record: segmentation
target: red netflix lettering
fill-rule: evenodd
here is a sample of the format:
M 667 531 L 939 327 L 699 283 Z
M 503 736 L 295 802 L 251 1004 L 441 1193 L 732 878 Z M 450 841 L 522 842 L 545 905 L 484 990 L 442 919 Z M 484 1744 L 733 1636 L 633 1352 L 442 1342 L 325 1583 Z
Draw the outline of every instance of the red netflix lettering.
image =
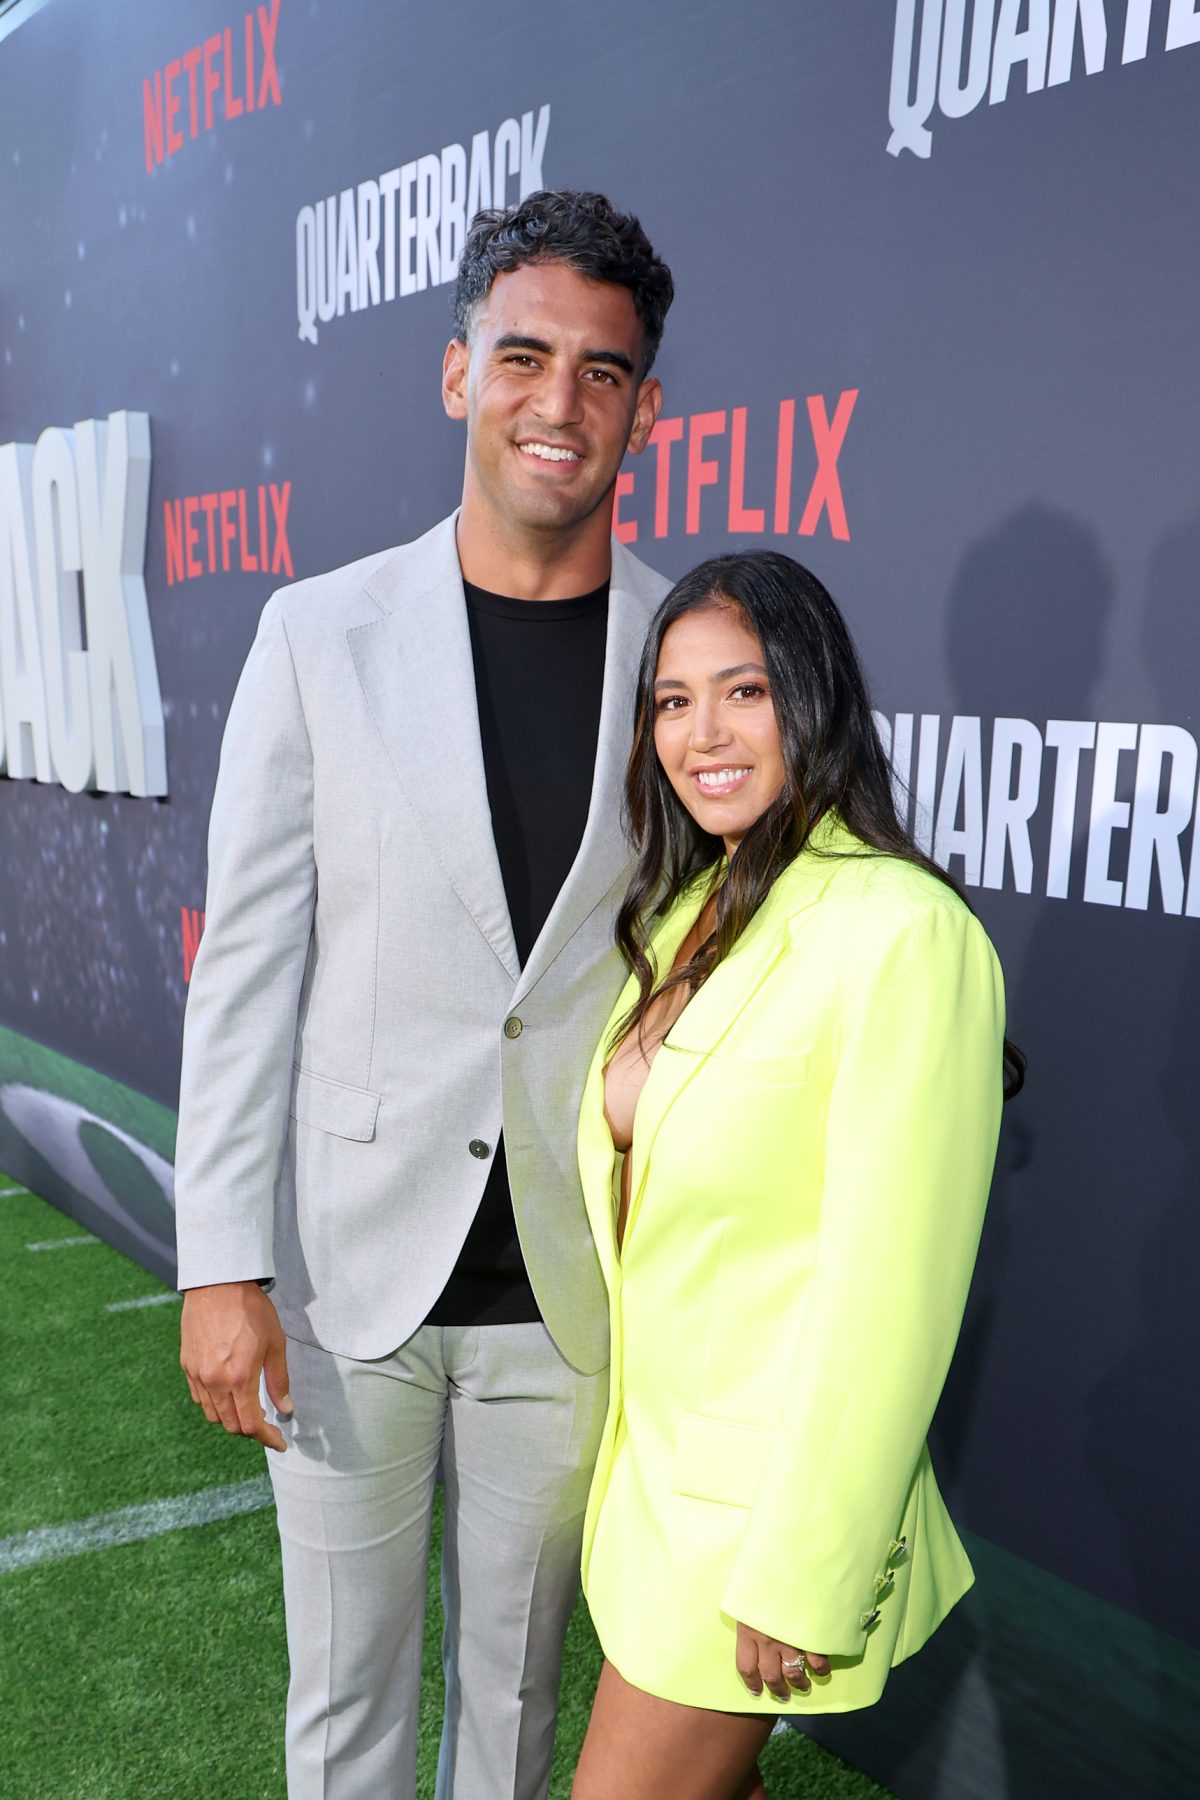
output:
M 189 85 L 190 133 L 193 138 L 198 134 L 198 101 L 196 71 L 201 58 L 201 46 L 197 45 L 191 48 L 182 59 L 184 67 L 188 73 Z
M 195 578 L 203 572 L 198 558 L 194 552 L 194 547 L 198 540 L 198 531 L 195 524 L 195 513 L 198 505 L 195 497 L 188 497 L 184 503 L 186 548 L 186 570 L 188 578 Z
M 200 942 L 205 927 L 205 912 L 181 907 L 181 926 L 183 969 L 185 985 L 190 981 Z
M 704 438 L 725 433 L 726 413 L 722 411 L 691 415 L 689 425 L 686 516 L 685 529 L 688 534 L 697 534 L 700 527 L 700 491 L 703 486 L 716 485 L 721 469 L 716 461 L 703 459 L 701 449 Z
M 733 410 L 732 416 L 729 515 L 728 528 L 731 533 L 736 531 L 762 534 L 765 527 L 765 513 L 763 509 L 747 509 L 744 503 L 745 479 L 745 448 L 747 408 L 741 407 Z
M 181 71 L 182 65 L 178 59 L 167 65 L 165 72 L 166 144 L 167 154 L 173 154 L 184 146 L 184 135 L 175 128 L 175 116 L 179 110 L 181 102 L 174 92 L 173 83 Z
M 286 530 L 286 521 L 290 497 L 290 481 L 283 484 L 282 490 L 277 490 L 274 484 L 269 485 L 272 510 L 274 516 L 275 546 L 272 558 L 271 573 L 284 572 L 291 578 L 294 574 Z
M 243 571 L 252 572 L 258 570 L 258 563 L 256 557 L 250 555 L 247 548 L 246 517 L 246 489 L 237 489 L 238 503 L 240 560 L 240 566 Z
M 849 533 L 837 466 L 837 462 L 858 395 L 858 389 L 842 392 L 831 426 L 828 420 L 824 399 L 819 395 L 808 397 L 807 404 L 818 465 L 799 530 L 800 535 L 813 535 L 822 510 L 828 511 L 831 533 L 836 539 L 849 540 Z
M 689 536 L 702 531 L 703 492 L 707 487 L 723 492 L 728 532 L 759 536 L 767 534 L 767 507 L 747 504 L 747 463 L 760 492 L 773 492 L 772 531 L 781 537 L 790 533 L 794 482 L 798 460 L 795 439 L 797 404 L 793 397 L 780 400 L 773 432 L 770 419 L 743 406 L 657 420 L 648 442 L 655 450 L 653 520 L 655 538 L 670 535 L 673 503 L 678 508 L 678 484 L 672 482 L 671 446 L 686 437 L 687 449 L 682 521 L 676 509 L 674 524 Z M 811 538 L 826 520 L 831 537 L 849 542 L 850 532 L 839 466 L 860 391 L 856 388 L 840 392 L 831 419 L 824 395 L 807 395 L 805 405 L 816 469 L 810 481 L 796 534 Z M 638 479 L 636 466 L 622 471 L 614 501 L 613 527 L 622 542 L 636 543 L 639 529 L 636 502 Z M 768 462 L 771 435 L 775 438 L 773 483 Z M 758 461 L 750 453 L 757 443 Z
M 233 93 L 231 83 L 234 67 L 232 52 L 232 27 L 226 26 L 224 33 L 224 90 L 225 116 L 226 120 L 241 116 L 243 109 L 242 97 Z
M 149 173 L 218 121 L 213 97 L 222 93 L 221 117 L 227 120 L 283 102 L 275 53 L 281 0 L 272 0 L 270 7 L 262 3 L 244 14 L 240 31 L 231 24 L 193 46 L 142 81 L 145 166 Z M 187 132 L 182 128 L 183 94 L 175 87 L 187 73 Z
M 245 488 L 219 490 L 163 501 L 166 585 L 170 586 L 206 575 L 235 572 L 267 572 L 295 576 L 287 528 L 292 483 L 288 480 L 281 484 L 259 484 L 254 500 Z M 204 514 L 203 532 L 198 516 Z
M 672 443 L 679 440 L 683 434 L 683 422 L 681 418 L 665 419 L 659 418 L 650 435 L 649 443 L 655 447 L 657 455 L 654 534 L 657 538 L 667 535 L 669 511 L 669 492 Z
M 637 521 L 622 521 L 620 517 L 620 501 L 624 497 L 632 494 L 634 483 L 632 472 L 622 471 L 617 476 L 614 495 L 613 522 L 613 531 L 620 542 L 630 544 L 637 541 L 638 530 Z
M 200 503 L 205 515 L 207 531 L 208 554 L 209 568 L 215 570 L 216 565 L 215 536 L 215 515 L 220 496 L 216 493 L 206 493 L 200 497 Z
M 794 439 L 795 399 L 787 399 L 780 402 L 777 447 L 775 502 L 773 525 L 776 533 L 787 533 L 790 525 L 790 501 Z

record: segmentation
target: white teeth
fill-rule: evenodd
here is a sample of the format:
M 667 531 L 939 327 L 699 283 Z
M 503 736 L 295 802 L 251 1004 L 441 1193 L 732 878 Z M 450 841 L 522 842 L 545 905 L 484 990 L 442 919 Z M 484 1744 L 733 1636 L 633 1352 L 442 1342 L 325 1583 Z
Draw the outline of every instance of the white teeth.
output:
M 579 460 L 578 454 L 566 448 L 534 443 L 527 443 L 519 446 L 523 453 L 533 455 L 543 460 L 558 462 L 569 461 L 573 462 Z
M 733 781 L 749 774 L 751 770 L 747 767 L 741 768 L 728 768 L 717 771 L 697 771 L 697 780 L 701 786 L 714 789 L 728 786 Z

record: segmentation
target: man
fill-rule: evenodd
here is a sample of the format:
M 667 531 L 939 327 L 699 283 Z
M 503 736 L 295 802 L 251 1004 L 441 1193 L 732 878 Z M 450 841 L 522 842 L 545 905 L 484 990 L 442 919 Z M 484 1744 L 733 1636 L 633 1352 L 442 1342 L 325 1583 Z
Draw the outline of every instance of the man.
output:
M 637 660 L 647 623 L 666 586 L 610 537 L 614 487 L 624 452 L 644 449 L 662 402 L 650 369 L 674 288 L 638 223 L 593 193 L 543 193 L 474 221 L 457 275 L 456 334 L 443 359 L 443 404 L 468 430 L 461 510 L 415 543 L 283 590 L 268 603 L 229 715 L 212 814 L 206 931 L 193 973 L 185 1034 L 176 1179 L 185 1373 L 207 1418 L 268 1445 L 280 1527 L 290 1662 L 286 1761 L 291 1800 L 369 1800 L 413 1794 L 429 1515 L 439 1473 L 445 1488 L 446 1703 L 438 1800 L 532 1800 L 548 1787 L 562 1640 L 575 1595 L 584 1504 L 606 1401 L 606 1307 L 576 1172 L 575 1121 L 586 1065 L 622 978 L 611 927 L 630 869 L 619 813 Z

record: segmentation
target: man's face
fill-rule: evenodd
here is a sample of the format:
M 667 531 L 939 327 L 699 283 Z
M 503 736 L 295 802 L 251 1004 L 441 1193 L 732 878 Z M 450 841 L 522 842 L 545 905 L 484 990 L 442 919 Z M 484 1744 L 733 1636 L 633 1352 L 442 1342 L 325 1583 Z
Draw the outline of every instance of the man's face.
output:
M 443 400 L 450 417 L 466 419 L 468 432 L 465 499 L 508 525 L 535 531 L 569 531 L 611 503 L 612 490 L 625 451 L 642 451 L 658 414 L 662 392 L 656 379 L 639 380 L 644 335 L 629 291 L 617 285 L 590 280 L 559 262 L 545 261 L 498 276 L 476 316 L 467 346 L 454 339 L 445 354 Z

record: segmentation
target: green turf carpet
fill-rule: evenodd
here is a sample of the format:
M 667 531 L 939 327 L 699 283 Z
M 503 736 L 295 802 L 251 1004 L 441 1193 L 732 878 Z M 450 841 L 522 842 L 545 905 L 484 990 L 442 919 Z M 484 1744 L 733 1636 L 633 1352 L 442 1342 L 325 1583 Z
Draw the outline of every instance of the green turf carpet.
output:
M 0 1330 L 0 1416 L 4 1431 L 0 1532 L 11 1566 L 0 1565 L 0 1797 L 13 1800 L 283 1800 L 282 1715 L 287 1675 L 277 1541 L 270 1507 L 132 1542 L 12 1568 L 20 1535 L 262 1478 L 263 1452 L 210 1426 L 191 1404 L 177 1363 L 178 1306 L 172 1302 L 111 1311 L 113 1305 L 166 1293 L 152 1277 L 99 1241 L 63 1242 L 85 1236 L 73 1222 L 0 1176 L 0 1260 L 8 1273 Z M 763 1761 L 772 1800 L 864 1800 L 885 1790 L 791 1732 L 772 1740 Z M 599 1666 L 599 1651 L 581 1603 L 568 1637 L 552 1798 L 566 1800 Z M 418 1792 L 432 1798 L 440 1714 L 440 1606 L 431 1563 Z

